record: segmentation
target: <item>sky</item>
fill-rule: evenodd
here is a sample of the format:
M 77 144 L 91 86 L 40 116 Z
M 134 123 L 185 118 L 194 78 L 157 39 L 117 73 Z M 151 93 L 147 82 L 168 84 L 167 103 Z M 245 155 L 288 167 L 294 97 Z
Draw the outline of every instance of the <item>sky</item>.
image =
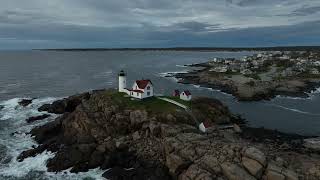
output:
M 320 45 L 320 0 L 46 0 L 0 0 L 0 49 L 27 49 L 50 48 L 121 48 L 196 47 L 248 47 Z

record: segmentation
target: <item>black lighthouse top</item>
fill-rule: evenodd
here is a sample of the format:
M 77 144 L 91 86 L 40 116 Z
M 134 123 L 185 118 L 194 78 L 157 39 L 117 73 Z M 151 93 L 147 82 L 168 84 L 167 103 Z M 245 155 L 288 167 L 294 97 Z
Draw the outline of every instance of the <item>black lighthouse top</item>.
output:
M 122 70 L 119 72 L 119 76 L 126 76 L 125 72 Z

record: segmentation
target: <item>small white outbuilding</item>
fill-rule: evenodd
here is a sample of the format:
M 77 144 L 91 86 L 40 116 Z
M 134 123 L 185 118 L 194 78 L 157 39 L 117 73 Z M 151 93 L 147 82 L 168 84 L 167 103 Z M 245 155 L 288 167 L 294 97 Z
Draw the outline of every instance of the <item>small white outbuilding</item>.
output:
M 183 90 L 180 94 L 180 99 L 187 101 L 190 101 L 192 98 L 192 93 L 191 95 L 190 91 L 186 90 L 184 92 Z
M 210 128 L 210 124 L 206 121 L 205 121 L 201 123 L 200 122 L 199 129 L 200 131 L 204 133 L 207 132 L 207 129 Z

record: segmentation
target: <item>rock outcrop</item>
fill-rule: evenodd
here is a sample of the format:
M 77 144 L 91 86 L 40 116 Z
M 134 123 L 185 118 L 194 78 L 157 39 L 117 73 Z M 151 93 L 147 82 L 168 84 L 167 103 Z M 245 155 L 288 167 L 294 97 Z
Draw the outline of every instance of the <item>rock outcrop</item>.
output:
M 84 93 L 79 95 L 71 96 L 71 97 L 56 101 L 51 104 L 46 104 L 37 109 L 39 110 L 37 111 L 46 111 L 50 113 L 61 114 L 65 113 L 66 112 L 71 112 L 83 101 L 81 100 L 86 100 L 90 98 L 90 94 L 88 93 Z
M 171 104 L 160 102 L 156 99 L 141 101 L 132 100 L 112 90 L 108 90 L 84 94 L 63 99 L 50 105 L 46 105 L 39 109 L 57 113 L 62 115 L 53 121 L 48 123 L 43 126 L 34 128 L 31 132 L 39 146 L 21 153 L 17 160 L 22 161 L 27 157 L 34 156 L 46 150 L 55 152 L 55 156 L 47 162 L 48 171 L 56 172 L 71 168 L 71 172 L 81 172 L 98 167 L 107 171 L 102 176 L 108 179 L 222 179 L 274 179 L 278 178 L 293 179 L 300 177 L 317 177 L 320 168 L 320 157 L 305 154 L 304 145 L 287 143 L 286 149 L 277 148 L 287 140 L 280 135 L 274 136 L 268 136 L 268 143 L 255 141 L 249 138 L 248 128 L 242 127 L 239 132 L 240 127 L 220 130 L 217 128 L 210 133 L 204 134 L 199 131 L 192 117 L 182 109 Z M 206 98 L 197 98 L 192 101 L 194 115 L 199 119 L 205 118 L 215 125 L 230 123 L 231 125 L 235 123 L 234 117 L 224 105 L 219 101 Z M 294 137 L 296 142 L 303 143 L 300 136 Z
M 33 99 L 23 99 L 21 100 L 17 103 L 21 106 L 25 107 L 32 103 Z
M 34 116 L 27 119 L 26 120 L 27 123 L 31 123 L 37 121 L 45 119 L 51 116 L 50 114 L 42 114 L 44 115 Z

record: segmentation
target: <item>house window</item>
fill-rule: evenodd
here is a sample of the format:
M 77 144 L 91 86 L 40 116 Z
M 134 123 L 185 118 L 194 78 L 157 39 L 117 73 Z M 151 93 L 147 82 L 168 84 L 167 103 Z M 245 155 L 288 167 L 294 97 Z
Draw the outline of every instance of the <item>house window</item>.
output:
M 138 89 L 138 86 L 136 86 L 136 89 Z
M 139 93 L 137 91 L 136 95 L 139 96 Z
M 150 86 L 149 87 L 148 85 L 147 90 L 150 90 Z
M 150 92 L 147 92 L 147 96 L 150 96 Z

